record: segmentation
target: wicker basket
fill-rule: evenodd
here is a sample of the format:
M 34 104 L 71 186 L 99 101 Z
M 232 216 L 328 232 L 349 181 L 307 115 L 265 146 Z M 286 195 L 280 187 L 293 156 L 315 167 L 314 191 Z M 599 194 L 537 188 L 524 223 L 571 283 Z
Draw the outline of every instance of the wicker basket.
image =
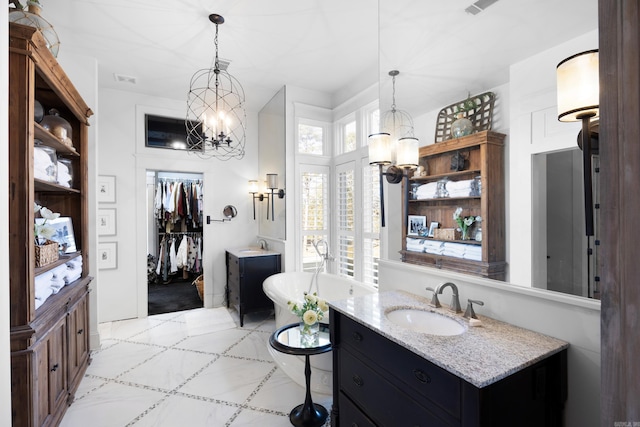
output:
M 203 294 L 204 280 L 203 275 L 199 275 L 193 282 L 197 289 L 200 299 L 203 300 Z
M 58 243 L 50 240 L 47 240 L 45 244 L 35 246 L 35 267 L 42 267 L 59 260 Z
M 453 228 L 438 228 L 434 230 L 434 238 L 440 240 L 451 241 L 456 240 L 460 240 L 462 234 L 457 229 Z

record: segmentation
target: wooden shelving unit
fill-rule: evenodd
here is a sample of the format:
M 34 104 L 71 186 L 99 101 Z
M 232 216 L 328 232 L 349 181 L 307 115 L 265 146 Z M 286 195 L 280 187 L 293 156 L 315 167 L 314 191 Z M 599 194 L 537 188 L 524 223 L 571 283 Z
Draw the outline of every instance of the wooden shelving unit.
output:
M 92 279 L 89 274 L 89 260 L 92 255 L 88 243 L 87 164 L 88 142 L 88 119 L 92 113 L 47 47 L 39 31 L 31 27 L 9 23 L 9 215 L 11 227 L 9 231 L 10 299 L 12 403 L 12 423 L 13 427 L 32 426 L 57 426 L 70 403 L 89 362 L 89 285 Z M 35 268 L 34 227 L 34 201 L 71 219 L 78 252 L 61 256 L 60 260 L 41 267 Z M 71 160 L 74 172 L 74 184 L 71 188 L 34 178 L 34 147 L 36 143 L 54 148 L 57 154 Z M 35 279 L 79 256 L 83 258 L 81 278 L 64 286 L 36 309 L 35 298 Z M 72 146 L 66 145 L 33 120 L 35 99 L 47 108 L 55 108 L 72 125 Z
M 402 259 L 406 262 L 436 267 L 501 280 L 505 279 L 505 213 L 504 164 L 503 148 L 505 135 L 489 131 L 483 131 L 464 137 L 420 147 L 420 163 L 430 173 L 424 177 L 412 177 L 409 181 L 409 186 L 434 182 L 446 178 L 450 181 L 468 180 L 480 175 L 481 187 L 480 196 L 435 198 L 413 200 L 409 188 L 404 188 L 403 197 L 409 199 L 404 212 L 405 218 L 409 215 L 427 216 L 427 224 L 434 221 L 439 223 L 441 228 L 457 228 L 452 214 L 460 206 L 463 210 L 462 216 L 481 216 L 482 241 L 461 241 L 457 240 L 453 242 L 471 246 L 481 245 L 481 260 L 474 260 L 417 251 L 407 249 L 407 238 L 422 240 L 435 240 L 431 237 L 407 236 L 407 220 L 404 221 Z M 464 171 L 451 171 L 451 157 L 459 152 L 466 158 Z

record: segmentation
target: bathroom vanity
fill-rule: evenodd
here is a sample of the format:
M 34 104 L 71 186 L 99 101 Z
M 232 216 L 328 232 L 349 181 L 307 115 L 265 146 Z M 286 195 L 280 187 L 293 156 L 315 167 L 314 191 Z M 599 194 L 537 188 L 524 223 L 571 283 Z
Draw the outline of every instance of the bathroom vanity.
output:
M 481 316 L 482 326 L 470 327 L 467 320 L 444 309 L 431 308 L 426 299 L 405 292 L 385 292 L 330 303 L 330 320 L 334 366 L 332 426 L 491 426 L 563 426 L 563 410 L 567 395 L 566 342 Z M 386 314 L 396 310 L 408 308 L 429 311 L 451 318 L 463 326 L 459 335 L 439 336 L 415 331 L 390 321 Z
M 240 319 L 240 326 L 243 326 L 243 318 L 245 314 L 264 310 L 273 309 L 273 303 L 265 294 L 262 287 L 263 281 L 268 277 L 281 271 L 281 255 L 273 251 L 256 248 L 239 248 L 226 250 L 227 286 L 227 307 L 233 306 L 238 312 Z

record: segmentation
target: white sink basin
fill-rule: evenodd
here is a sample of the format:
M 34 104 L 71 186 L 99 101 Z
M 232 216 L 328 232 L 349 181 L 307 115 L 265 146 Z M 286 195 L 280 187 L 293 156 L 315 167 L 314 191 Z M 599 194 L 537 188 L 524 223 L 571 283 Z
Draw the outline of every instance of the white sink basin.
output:
M 447 336 L 459 335 L 465 332 L 466 328 L 460 323 L 453 319 L 435 312 L 418 309 L 397 309 L 387 313 L 386 316 L 391 322 L 401 327 L 417 332 L 434 335 Z
M 260 249 L 243 249 L 238 251 L 241 253 L 248 254 L 256 254 L 263 253 L 264 251 Z

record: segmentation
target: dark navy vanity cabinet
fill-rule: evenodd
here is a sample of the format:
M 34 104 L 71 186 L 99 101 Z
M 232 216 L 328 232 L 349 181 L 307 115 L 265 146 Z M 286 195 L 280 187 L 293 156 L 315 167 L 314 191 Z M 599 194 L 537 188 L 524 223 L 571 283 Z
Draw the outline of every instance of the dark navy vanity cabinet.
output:
M 243 326 L 243 320 L 244 314 L 273 309 L 273 303 L 265 294 L 262 287 L 263 281 L 268 277 L 281 271 L 281 257 L 279 253 L 269 251 L 239 249 L 241 250 L 226 250 L 227 283 L 227 307 L 233 306 L 238 312 L 240 319 L 240 326 Z
M 330 321 L 333 356 L 334 394 L 331 427 L 396 426 L 483 426 L 487 427 L 514 426 L 563 426 L 563 406 L 567 396 L 566 349 L 552 355 L 491 384 L 479 388 L 429 361 L 373 330 L 332 308 L 330 312 Z M 483 358 L 482 349 L 478 349 L 477 358 Z

